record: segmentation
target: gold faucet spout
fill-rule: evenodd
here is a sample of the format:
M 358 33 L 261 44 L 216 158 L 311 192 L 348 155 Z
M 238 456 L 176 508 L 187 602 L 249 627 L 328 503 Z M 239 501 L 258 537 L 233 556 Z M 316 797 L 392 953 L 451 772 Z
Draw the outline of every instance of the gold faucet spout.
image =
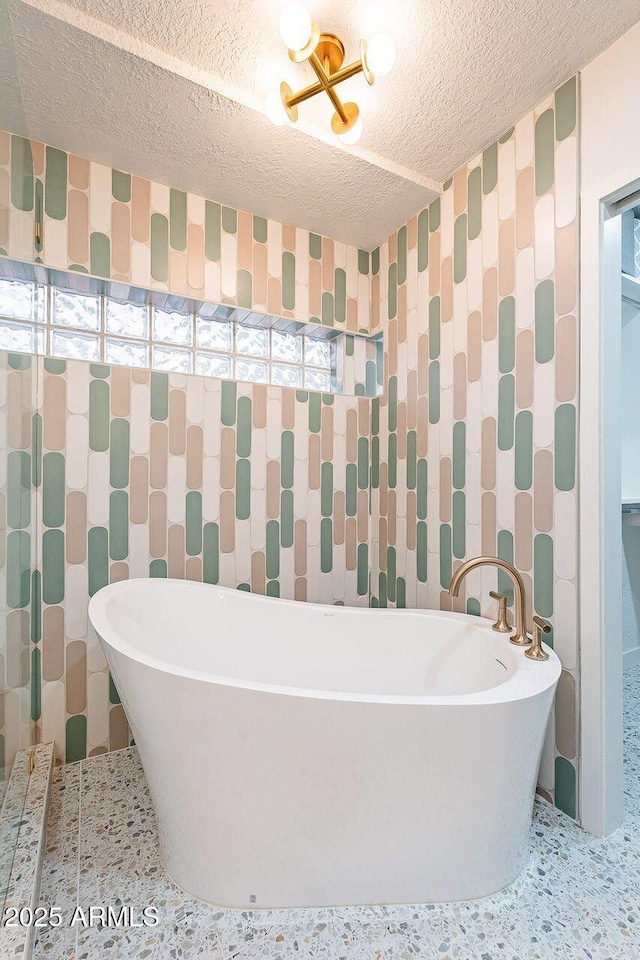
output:
M 498 557 L 482 556 L 467 561 L 460 566 L 453 575 L 449 588 L 449 593 L 453 598 L 459 595 L 460 585 L 468 573 L 475 568 L 483 566 L 494 566 L 501 570 L 509 576 L 514 586 L 515 608 L 515 633 L 510 639 L 512 643 L 522 646 L 527 646 L 531 644 L 531 639 L 527 636 L 526 627 L 526 593 L 524 583 L 520 574 L 512 564 Z

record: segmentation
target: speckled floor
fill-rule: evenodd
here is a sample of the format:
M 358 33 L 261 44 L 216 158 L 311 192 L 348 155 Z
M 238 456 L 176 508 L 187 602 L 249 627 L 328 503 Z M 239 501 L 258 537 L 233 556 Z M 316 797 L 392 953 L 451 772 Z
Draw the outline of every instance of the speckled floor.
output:
M 58 771 L 55 777 L 40 904 L 61 908 L 65 927 L 43 931 L 35 942 L 34 960 L 72 958 L 79 960 L 208 958 L 342 960 L 498 960 L 636 960 L 640 955 L 640 665 L 625 677 L 625 783 L 626 816 L 624 826 L 606 841 L 593 838 L 543 800 L 536 802 L 529 867 L 513 885 L 499 894 L 480 901 L 450 905 L 249 912 L 215 910 L 190 899 L 170 882 L 159 861 L 155 822 L 142 769 L 134 749 L 97 757 Z M 157 906 L 161 922 L 155 927 L 120 929 L 68 927 L 75 905 L 106 904 L 131 906 L 137 918 L 145 905 Z

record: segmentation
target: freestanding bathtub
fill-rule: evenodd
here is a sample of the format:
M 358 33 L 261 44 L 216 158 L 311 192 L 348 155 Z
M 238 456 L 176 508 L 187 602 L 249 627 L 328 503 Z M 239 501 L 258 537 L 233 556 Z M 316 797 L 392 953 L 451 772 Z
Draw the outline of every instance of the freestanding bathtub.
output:
M 140 579 L 107 585 L 90 600 L 89 617 L 102 645 L 133 732 L 158 817 L 161 854 L 168 873 L 187 893 L 213 904 L 247 908 L 431 902 L 471 899 L 492 893 L 512 882 L 526 863 L 537 770 L 560 664 L 552 650 L 548 662 L 533 662 L 482 619 L 453 613 L 357 609 L 284 601 L 189 581 Z

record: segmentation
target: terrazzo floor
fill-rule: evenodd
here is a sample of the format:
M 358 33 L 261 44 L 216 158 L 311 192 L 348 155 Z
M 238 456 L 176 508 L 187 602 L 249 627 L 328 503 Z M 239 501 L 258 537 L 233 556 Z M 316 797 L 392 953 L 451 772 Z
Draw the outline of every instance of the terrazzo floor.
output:
M 640 956 L 640 665 L 625 676 L 625 821 L 623 827 L 607 840 L 595 839 L 542 799 L 536 802 L 528 868 L 512 886 L 492 897 L 470 903 L 394 907 L 242 912 L 210 908 L 189 898 L 170 881 L 160 864 L 155 821 L 145 780 L 135 748 L 101 756 L 61 769 L 55 774 L 40 901 L 42 905 L 60 907 L 66 926 L 43 931 L 35 942 L 34 960 L 105 960 L 131 958 L 138 960 L 191 960 L 196 957 L 283 960 L 499 960 L 637 960 Z M 156 927 L 120 929 L 66 925 L 76 904 L 130 905 L 137 916 L 145 905 L 158 907 L 160 922 Z

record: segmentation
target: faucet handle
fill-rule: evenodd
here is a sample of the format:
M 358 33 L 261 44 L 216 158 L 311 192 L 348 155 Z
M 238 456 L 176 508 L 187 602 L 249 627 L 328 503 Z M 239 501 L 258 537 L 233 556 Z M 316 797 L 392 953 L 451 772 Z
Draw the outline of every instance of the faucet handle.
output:
M 498 618 L 492 626 L 495 631 L 503 633 L 511 633 L 512 629 L 508 622 L 507 609 L 507 597 L 495 591 L 490 591 L 490 597 L 498 601 L 499 603 Z
M 549 654 L 542 648 L 542 634 L 547 634 L 551 633 L 552 629 L 551 625 L 545 620 L 537 616 L 533 616 L 533 641 L 531 645 L 525 652 L 525 656 L 533 660 L 542 661 L 549 659 Z

